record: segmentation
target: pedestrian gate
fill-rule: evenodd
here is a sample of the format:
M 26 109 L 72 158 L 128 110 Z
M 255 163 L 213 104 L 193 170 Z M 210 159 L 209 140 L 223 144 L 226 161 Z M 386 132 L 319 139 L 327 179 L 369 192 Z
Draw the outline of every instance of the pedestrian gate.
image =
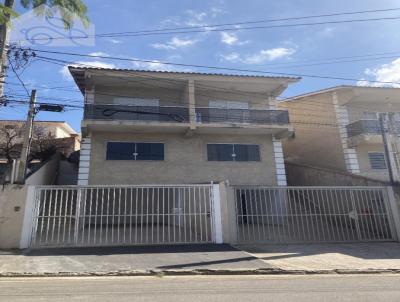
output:
M 52 186 L 36 188 L 32 232 L 30 237 L 31 247 L 58 246 L 95 246 L 128 245 L 171 244 L 198 243 L 213 243 L 213 194 L 212 185 L 158 185 L 156 186 L 112 186 L 58 187 Z
M 393 220 L 388 202 L 387 189 L 382 187 L 284 187 L 236 186 L 234 190 L 236 209 L 236 218 L 238 239 L 238 243 L 254 243 L 258 242 L 275 243 L 306 242 L 340 242 L 363 241 L 390 241 L 395 239 Z

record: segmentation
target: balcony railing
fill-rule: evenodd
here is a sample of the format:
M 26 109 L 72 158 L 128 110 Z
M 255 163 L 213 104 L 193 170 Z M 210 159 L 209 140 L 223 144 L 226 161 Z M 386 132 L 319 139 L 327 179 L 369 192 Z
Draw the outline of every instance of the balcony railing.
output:
M 186 123 L 190 121 L 188 108 L 184 107 L 162 106 L 135 106 L 113 105 L 85 105 L 84 119 L 114 120 L 141 121 L 176 122 Z
M 287 111 L 283 110 L 260 110 L 238 109 L 208 108 L 210 107 L 196 107 L 196 121 L 199 123 L 239 123 L 262 124 L 289 124 L 289 116 Z
M 188 107 L 168 106 L 134 106 L 112 105 L 93 105 L 89 104 L 85 106 L 84 119 L 113 120 L 146 121 L 187 123 L 191 120 Z M 260 110 L 238 109 L 226 109 L 202 107 L 197 107 L 195 119 L 197 123 L 239 123 L 262 124 L 277 124 L 284 125 L 289 124 L 289 116 L 287 111 L 283 110 Z
M 347 132 L 349 137 L 352 137 L 363 134 L 379 134 L 381 133 L 381 129 L 380 124 L 378 120 L 359 120 L 348 125 L 347 128 Z

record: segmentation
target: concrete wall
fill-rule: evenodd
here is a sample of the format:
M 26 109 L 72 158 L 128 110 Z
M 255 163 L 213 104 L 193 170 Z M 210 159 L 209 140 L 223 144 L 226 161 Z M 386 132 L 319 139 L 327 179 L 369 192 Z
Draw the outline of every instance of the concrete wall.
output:
M 349 115 L 350 123 L 355 122 L 361 119 L 365 119 L 364 112 L 400 112 L 400 104 L 396 104 L 392 103 L 390 105 L 384 102 L 379 102 L 379 100 L 377 100 L 377 101 L 373 103 L 363 102 L 351 102 L 346 105 L 347 109 L 348 109 Z M 382 99 L 384 99 L 384 96 L 382 96 Z
M 145 134 L 93 132 L 91 139 L 92 145 L 90 159 L 89 184 L 181 184 L 218 182 L 228 180 L 233 184 L 253 184 L 276 185 L 276 171 L 273 145 L 271 136 L 243 135 L 195 135 L 191 137 L 186 137 L 180 134 Z M 165 161 L 106 161 L 106 145 L 108 141 L 147 142 L 163 142 L 165 146 Z M 229 143 L 260 144 L 261 162 L 221 162 L 207 161 L 207 143 Z
M 384 153 L 384 148 L 382 144 L 364 144 L 356 147 L 357 154 L 360 167 L 360 175 L 370 178 L 385 181 L 389 181 L 388 169 L 380 170 L 376 169 L 372 169 L 370 164 L 368 152 L 380 152 Z
M 184 88 L 180 89 L 165 88 L 159 87 L 155 88 L 150 86 L 138 87 L 130 87 L 124 86 L 120 87 L 112 86 L 96 86 L 94 100 L 95 104 L 113 104 L 114 98 L 119 97 L 126 97 L 150 99 L 160 99 L 160 106 L 184 106 L 185 92 Z
M 288 183 L 289 186 L 378 186 L 387 185 L 387 184 L 378 180 L 375 181 L 371 179 L 365 177 L 359 176 L 346 172 L 335 170 L 331 170 L 318 167 L 305 165 L 294 163 L 286 163 L 286 167 Z
M 60 154 L 55 154 L 53 158 L 46 163 L 38 170 L 27 178 L 25 182 L 28 185 L 51 185 L 55 183 L 57 176 L 59 168 Z
M 0 190 L 0 249 L 4 249 L 19 248 L 23 222 L 26 199 L 27 190 L 27 186 L 11 185 L 7 185 Z
M 294 138 L 282 140 L 285 159 L 291 162 L 339 170 L 346 171 L 345 159 L 339 130 L 337 126 L 337 122 L 335 110 L 331 93 L 325 93 L 302 99 L 303 100 L 290 101 L 278 103 L 279 109 L 288 109 L 290 120 L 295 130 L 295 134 Z

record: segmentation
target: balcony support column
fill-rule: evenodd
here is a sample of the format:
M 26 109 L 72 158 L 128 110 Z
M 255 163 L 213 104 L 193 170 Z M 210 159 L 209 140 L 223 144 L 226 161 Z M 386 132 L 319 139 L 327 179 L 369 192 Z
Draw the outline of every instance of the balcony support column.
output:
M 356 174 L 360 174 L 360 169 L 356 149 L 349 147 L 348 139 L 347 126 L 350 123 L 349 118 L 348 111 L 346 106 L 339 105 L 338 95 L 335 91 L 332 95 L 332 102 L 334 106 L 336 117 L 337 123 L 339 128 L 339 132 L 342 144 L 342 145 L 346 167 L 348 172 Z
M 188 91 L 188 98 L 189 114 L 190 126 L 190 130 L 195 130 L 196 128 L 196 118 L 195 99 L 195 86 L 194 81 L 193 79 L 189 79 L 188 82 L 187 93 Z

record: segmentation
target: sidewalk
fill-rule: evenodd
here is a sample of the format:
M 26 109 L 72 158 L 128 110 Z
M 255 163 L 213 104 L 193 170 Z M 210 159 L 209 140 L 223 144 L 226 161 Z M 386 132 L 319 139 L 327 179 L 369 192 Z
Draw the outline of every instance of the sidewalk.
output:
M 335 243 L 313 244 L 260 245 L 243 245 L 239 247 L 241 249 L 256 257 L 271 266 L 285 270 L 303 270 L 309 272 L 327 270 L 400 270 L 400 243 L 390 242 L 373 242 L 369 243 Z
M 0 251 L 0 276 L 88 276 L 92 275 L 101 276 L 155 275 L 214 274 L 220 275 L 233 274 L 316 274 L 339 273 L 343 274 L 362 273 L 400 273 L 400 243 L 373 243 L 333 244 L 324 244 L 259 245 L 248 245 L 235 248 L 228 245 L 198 245 L 176 246 L 130 247 L 83 248 L 65 249 L 46 249 L 26 251 Z
M 47 249 L 20 251 L 0 251 L 0 276 L 24 274 L 28 275 L 85 274 L 116 274 L 118 273 L 143 275 L 168 271 L 173 272 L 189 272 L 195 270 L 208 270 L 219 271 L 232 270 L 249 271 L 270 268 L 268 264 L 246 253 L 228 245 L 190 245 L 172 246 L 127 247 L 70 248 L 58 249 Z

